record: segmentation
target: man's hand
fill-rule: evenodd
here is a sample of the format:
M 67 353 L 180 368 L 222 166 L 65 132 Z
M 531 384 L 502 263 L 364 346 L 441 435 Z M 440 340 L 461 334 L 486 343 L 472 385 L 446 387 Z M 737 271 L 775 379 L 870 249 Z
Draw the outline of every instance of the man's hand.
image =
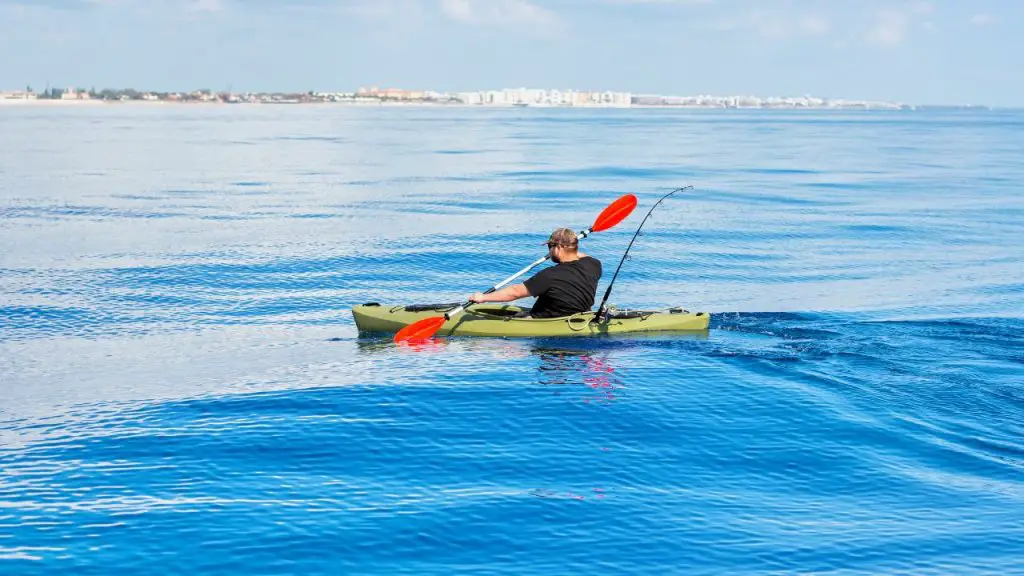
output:
M 476 303 L 485 302 L 486 298 L 484 294 L 480 292 L 476 292 L 467 299 Z

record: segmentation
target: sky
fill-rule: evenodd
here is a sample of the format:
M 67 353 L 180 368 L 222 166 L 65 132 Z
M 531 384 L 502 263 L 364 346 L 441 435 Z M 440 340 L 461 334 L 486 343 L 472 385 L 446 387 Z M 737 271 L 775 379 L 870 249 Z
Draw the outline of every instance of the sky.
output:
M 967 104 L 1024 107 L 1024 66 L 1014 54 L 1024 54 L 1024 0 L 0 0 L 0 90 L 70 86 L 170 91 L 202 89 L 245 91 L 352 91 L 362 86 L 458 91 L 522 87 L 622 91 L 636 94 L 794 96 L 880 100 L 915 104 Z

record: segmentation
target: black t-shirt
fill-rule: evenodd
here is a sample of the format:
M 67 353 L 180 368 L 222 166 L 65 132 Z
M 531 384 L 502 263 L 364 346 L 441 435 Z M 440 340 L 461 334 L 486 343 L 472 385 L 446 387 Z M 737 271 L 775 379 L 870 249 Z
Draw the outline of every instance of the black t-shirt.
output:
M 594 303 L 596 292 L 602 269 L 600 260 L 587 256 L 571 262 L 560 263 L 539 272 L 524 282 L 529 294 L 537 299 L 530 313 L 531 317 L 542 318 L 559 317 L 590 310 Z

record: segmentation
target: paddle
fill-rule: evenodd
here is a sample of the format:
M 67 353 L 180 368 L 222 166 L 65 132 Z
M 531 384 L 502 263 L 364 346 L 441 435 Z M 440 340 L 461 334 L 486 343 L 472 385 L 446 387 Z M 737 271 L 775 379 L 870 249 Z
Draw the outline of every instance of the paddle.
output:
M 605 208 L 598 216 L 591 227 L 576 234 L 580 239 L 585 238 L 593 233 L 603 231 L 613 227 L 623 221 L 635 208 L 637 204 L 637 198 L 632 194 L 626 194 L 617 199 Z M 428 339 L 434 335 L 446 321 L 462 312 L 467 306 L 471 305 L 472 301 L 467 301 L 442 315 L 429 317 L 410 324 L 397 332 L 393 338 L 394 342 Z M 485 294 L 493 292 L 550 258 L 550 253 L 487 290 Z

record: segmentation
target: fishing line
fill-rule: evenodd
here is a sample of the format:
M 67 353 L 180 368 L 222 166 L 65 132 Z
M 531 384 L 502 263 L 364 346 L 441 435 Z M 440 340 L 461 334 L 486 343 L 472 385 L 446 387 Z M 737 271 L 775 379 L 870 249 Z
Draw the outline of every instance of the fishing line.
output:
M 616 279 L 623 264 L 626 260 L 629 252 L 635 240 L 640 234 L 642 228 L 655 209 L 667 198 L 681 191 L 692 189 L 692 184 L 684 187 L 678 188 L 662 196 L 651 208 L 637 229 L 625 251 L 607 288 L 598 310 L 591 322 L 597 322 L 603 316 L 608 320 L 608 312 L 606 305 Z

